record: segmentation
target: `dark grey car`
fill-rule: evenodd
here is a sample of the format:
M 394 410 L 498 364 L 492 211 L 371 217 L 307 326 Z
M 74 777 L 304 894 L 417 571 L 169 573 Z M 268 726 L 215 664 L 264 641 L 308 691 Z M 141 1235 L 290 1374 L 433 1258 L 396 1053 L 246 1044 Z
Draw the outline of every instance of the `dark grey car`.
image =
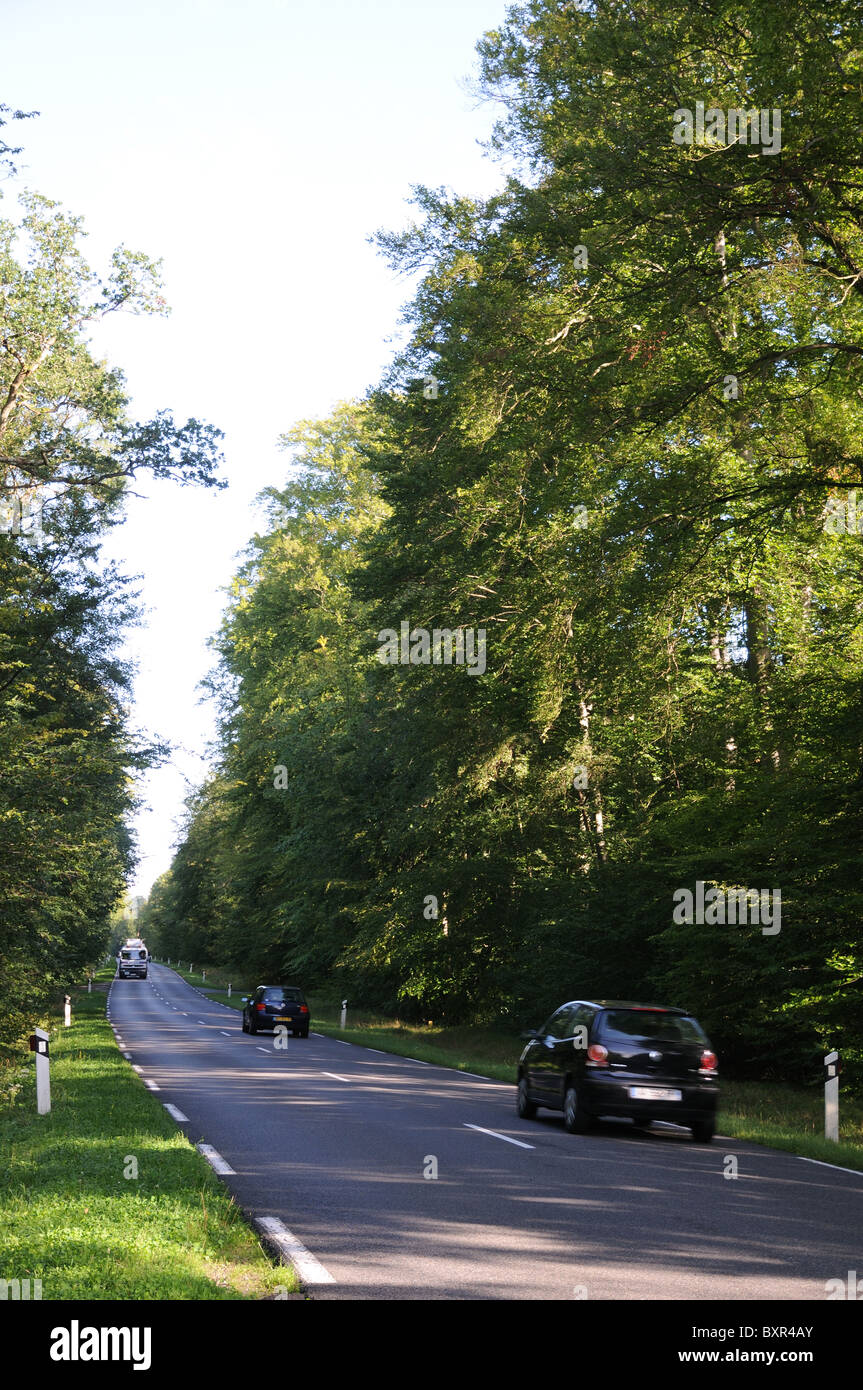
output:
M 695 1141 L 708 1143 L 713 1138 L 718 1094 L 718 1061 L 700 1024 L 684 1010 L 618 1001 L 575 1000 L 560 1007 L 538 1031 L 525 1035 L 530 1039 L 519 1060 L 517 1109 L 522 1118 L 532 1118 L 540 1106 L 563 1111 L 565 1128 L 572 1133 L 585 1133 L 597 1116 L 625 1116 L 644 1126 L 655 1119 L 671 1121 L 690 1127 Z
M 286 1027 L 294 1036 L 309 1037 L 310 1013 L 303 993 L 298 987 L 259 986 L 251 997 L 245 1001 L 242 1018 L 242 1031 L 255 1034 L 263 1030 L 275 1031 L 277 1027 Z

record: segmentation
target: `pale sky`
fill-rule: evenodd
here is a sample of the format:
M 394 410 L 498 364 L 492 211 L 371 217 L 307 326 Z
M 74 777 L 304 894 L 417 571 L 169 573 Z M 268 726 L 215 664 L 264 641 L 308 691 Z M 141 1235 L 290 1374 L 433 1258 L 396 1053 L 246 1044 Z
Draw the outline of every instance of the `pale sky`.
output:
M 338 401 L 360 396 L 376 381 L 400 337 L 399 314 L 411 286 L 393 276 L 367 239 L 377 228 L 405 225 L 411 184 L 446 185 L 466 194 L 487 194 L 502 184 L 502 170 L 479 149 L 499 111 L 477 104 L 463 82 L 475 72 L 474 43 L 504 19 L 505 0 L 324 0 L 312 4 L 289 0 L 74 0 L 3 0 L 0 101 L 42 114 L 3 131 L 10 144 L 23 144 L 19 178 L 0 183 L 2 216 L 13 217 L 16 187 L 34 188 L 85 219 L 88 259 L 103 272 L 117 243 L 163 258 L 168 319 L 113 316 L 101 329 L 94 347 L 126 372 L 132 412 L 143 419 L 164 408 L 213 423 L 225 431 L 227 489 L 219 493 L 148 484 L 107 547 L 130 573 L 140 574 L 145 626 L 130 633 L 126 651 L 138 665 L 133 723 L 175 746 L 171 763 L 142 780 L 144 807 L 135 824 L 142 858 L 132 891 L 144 893 L 170 863 L 184 796 L 206 776 L 205 750 L 214 733 L 213 711 L 196 686 L 214 662 L 206 640 L 217 629 L 238 554 L 261 520 L 252 500 L 263 486 L 284 482 L 288 463 L 275 442 L 297 420 L 327 414 Z

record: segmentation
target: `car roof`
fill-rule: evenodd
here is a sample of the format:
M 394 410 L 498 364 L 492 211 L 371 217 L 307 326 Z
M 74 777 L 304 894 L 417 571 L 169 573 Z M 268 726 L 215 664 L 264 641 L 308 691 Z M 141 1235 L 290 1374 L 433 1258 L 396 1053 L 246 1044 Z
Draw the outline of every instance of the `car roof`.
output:
M 634 1001 L 606 1000 L 587 999 L 583 998 L 569 1001 L 559 1007 L 568 1007 L 574 1004 L 585 1004 L 595 1008 L 606 1009 L 635 1010 L 653 1010 L 681 1015 L 687 1015 L 688 1011 L 680 1007 L 663 1005 L 647 1004 Z

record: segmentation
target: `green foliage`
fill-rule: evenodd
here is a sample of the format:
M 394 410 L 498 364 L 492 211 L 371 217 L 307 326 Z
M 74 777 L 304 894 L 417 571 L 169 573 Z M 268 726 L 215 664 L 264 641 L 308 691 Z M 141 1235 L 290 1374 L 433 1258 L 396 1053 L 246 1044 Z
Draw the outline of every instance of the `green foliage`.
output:
M 177 428 L 165 413 L 143 425 L 128 419 L 121 373 L 93 357 L 86 342 L 90 325 L 110 311 L 163 312 L 156 267 L 144 256 L 119 249 L 103 284 L 80 253 L 81 224 L 43 196 L 28 194 L 21 223 L 0 218 L 0 506 L 5 524 L 0 532 L 0 804 L 0 1055 L 7 1054 L 59 991 L 66 988 L 107 949 L 113 912 L 133 864 L 133 847 L 127 825 L 133 806 L 132 777 L 160 756 L 161 749 L 143 745 L 128 729 L 129 674 L 114 654 L 124 626 L 136 616 L 129 580 L 99 558 L 105 530 L 122 520 L 123 495 L 129 479 L 139 473 L 214 484 L 218 432 L 193 420 Z M 33 501 L 43 506 L 42 538 L 18 521 Z
M 604 1 L 577 6 L 533 0 L 480 42 L 480 88 L 506 110 L 492 142 L 520 174 L 486 202 L 419 188 L 419 225 L 379 240 L 397 270 L 426 272 L 407 314 L 411 341 L 366 403 L 299 432 L 301 472 L 239 576 L 218 646 L 224 741 L 218 774 L 190 807 L 189 836 L 155 902 L 167 943 L 205 942 L 213 958 L 336 988 L 407 1018 L 537 1021 L 555 1004 L 578 993 L 679 1001 L 702 1015 L 721 1051 L 741 1070 L 813 1076 L 824 1047 L 842 1048 L 852 1080 L 863 1062 L 859 885 L 863 569 L 860 537 L 825 531 L 825 504 L 863 486 L 859 365 L 863 352 L 863 184 L 859 111 L 863 18 L 852 4 L 778 14 L 775 4 L 671 3 L 648 13 Z M 782 891 L 781 930 L 674 923 L 673 893 L 696 882 Z M 486 630 L 488 671 L 478 678 L 460 666 L 380 665 L 377 633 L 412 627 Z M 781 145 L 674 143 L 674 111 L 696 104 L 781 111 Z M 425 374 L 440 382 L 437 400 L 422 393 Z

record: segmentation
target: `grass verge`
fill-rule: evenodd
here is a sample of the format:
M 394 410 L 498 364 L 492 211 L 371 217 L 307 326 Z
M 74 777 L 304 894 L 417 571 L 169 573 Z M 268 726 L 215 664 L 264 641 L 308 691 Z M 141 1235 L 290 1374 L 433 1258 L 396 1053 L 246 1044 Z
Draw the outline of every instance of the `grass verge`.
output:
M 106 991 L 114 969 L 99 972 L 91 995 L 84 990 L 73 993 L 72 1026 L 64 1029 L 61 1016 L 46 1021 L 51 1034 L 51 1113 L 39 1117 L 36 1112 L 34 1061 L 30 1059 L 4 1076 L 0 1102 L 0 1279 L 39 1279 L 44 1300 L 226 1300 L 288 1297 L 300 1291 L 293 1269 L 272 1264 L 225 1187 L 119 1053 L 105 1013 Z

